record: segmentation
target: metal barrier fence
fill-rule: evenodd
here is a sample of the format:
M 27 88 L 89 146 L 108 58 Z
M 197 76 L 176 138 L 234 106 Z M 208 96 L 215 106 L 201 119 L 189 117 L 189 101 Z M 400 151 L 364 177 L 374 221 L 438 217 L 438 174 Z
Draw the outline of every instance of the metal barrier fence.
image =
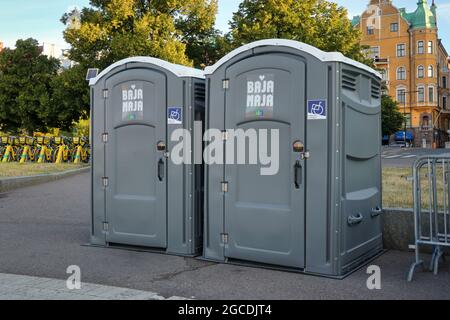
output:
M 424 262 L 421 258 L 421 249 L 424 245 L 433 248 L 433 254 L 430 266 L 430 271 L 437 275 L 439 268 L 439 262 L 444 259 L 444 254 L 443 249 L 450 246 L 450 154 L 445 155 L 420 157 L 415 163 L 413 170 L 414 215 L 415 231 L 415 243 L 416 259 L 409 272 L 408 277 L 408 281 L 412 281 L 416 269 L 420 267 L 424 267 Z

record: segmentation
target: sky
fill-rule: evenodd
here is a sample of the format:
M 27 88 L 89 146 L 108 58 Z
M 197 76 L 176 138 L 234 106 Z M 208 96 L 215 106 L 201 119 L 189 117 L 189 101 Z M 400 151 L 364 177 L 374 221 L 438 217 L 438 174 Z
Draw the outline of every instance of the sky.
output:
M 55 44 L 62 48 L 67 47 L 62 37 L 63 25 L 60 21 L 61 16 L 67 11 L 76 6 L 81 7 L 88 5 L 89 0 L 0 0 L 0 41 L 4 42 L 6 46 L 13 46 L 17 39 L 33 37 L 41 43 L 45 42 Z M 446 47 L 450 50 L 450 0 L 435 0 L 438 7 L 438 15 L 439 33 Z M 219 0 L 219 13 L 217 19 L 217 28 L 223 31 L 228 31 L 228 21 L 231 19 L 233 12 L 237 11 L 239 4 L 242 0 Z M 349 12 L 349 17 L 361 14 L 367 6 L 368 0 L 335 0 L 338 4 L 347 8 Z M 417 1 L 413 0 L 394 0 L 394 4 L 398 7 L 403 7 L 407 8 L 408 12 L 415 10 Z

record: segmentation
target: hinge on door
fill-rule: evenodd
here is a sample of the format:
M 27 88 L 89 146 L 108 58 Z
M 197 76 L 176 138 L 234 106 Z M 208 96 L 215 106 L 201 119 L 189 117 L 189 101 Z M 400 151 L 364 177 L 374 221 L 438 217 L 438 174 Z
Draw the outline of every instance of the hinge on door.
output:
M 223 182 L 221 183 L 222 187 L 222 192 L 224 193 L 228 193 L 229 188 L 228 183 L 229 182 Z
M 222 140 L 226 141 L 227 139 L 228 141 L 229 134 L 228 136 L 228 132 L 227 130 L 223 130 L 222 133 Z
M 229 89 L 230 82 L 229 79 L 224 79 L 223 82 L 223 89 L 227 90 L 228 89 Z
M 102 136 L 102 140 L 104 144 L 105 142 L 105 145 L 108 141 L 108 133 L 103 133 Z
M 104 99 L 108 99 L 109 94 L 109 90 L 108 89 L 104 89 L 103 92 L 103 97 Z
M 224 244 L 228 244 L 229 242 L 229 235 L 226 233 L 222 233 L 221 236 L 221 242 Z
M 109 223 L 107 222 L 103 222 L 103 231 L 109 231 Z
M 102 179 L 103 187 L 106 187 L 104 188 L 108 187 L 109 183 L 109 178 L 107 177 L 103 177 Z

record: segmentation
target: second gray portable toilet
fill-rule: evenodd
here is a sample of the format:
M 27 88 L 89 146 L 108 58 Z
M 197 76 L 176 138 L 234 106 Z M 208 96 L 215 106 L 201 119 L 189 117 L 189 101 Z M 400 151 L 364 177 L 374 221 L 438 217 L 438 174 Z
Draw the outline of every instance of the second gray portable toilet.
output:
M 90 81 L 91 88 L 92 194 L 92 245 L 112 245 L 142 247 L 169 253 L 192 256 L 199 254 L 202 246 L 203 182 L 203 165 L 188 164 L 176 165 L 169 159 L 169 154 L 175 143 L 170 141 L 171 133 L 177 129 L 193 130 L 194 120 L 203 121 L 205 111 L 205 86 L 203 73 L 198 70 L 177 65 L 149 57 L 134 57 L 117 62 Z
M 243 46 L 230 53 L 213 66 L 205 70 L 207 85 L 207 129 L 222 129 L 225 142 L 230 138 L 226 132 L 232 129 L 279 129 L 279 172 L 273 176 L 261 176 L 260 165 L 213 164 L 206 167 L 204 258 L 215 261 L 259 264 L 333 277 L 343 277 L 382 252 L 381 193 L 381 77 L 376 71 L 339 53 L 327 53 L 308 45 L 294 41 L 274 39 L 260 41 Z

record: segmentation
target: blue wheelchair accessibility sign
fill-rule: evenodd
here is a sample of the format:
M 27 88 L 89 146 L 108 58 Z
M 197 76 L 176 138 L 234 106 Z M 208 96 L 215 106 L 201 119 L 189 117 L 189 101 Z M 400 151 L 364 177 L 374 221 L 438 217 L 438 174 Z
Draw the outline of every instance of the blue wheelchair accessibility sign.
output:
M 326 120 L 327 118 L 327 100 L 309 100 L 308 103 L 308 120 Z
M 168 110 L 168 124 L 177 125 L 183 124 L 183 109 L 180 107 L 169 107 Z

